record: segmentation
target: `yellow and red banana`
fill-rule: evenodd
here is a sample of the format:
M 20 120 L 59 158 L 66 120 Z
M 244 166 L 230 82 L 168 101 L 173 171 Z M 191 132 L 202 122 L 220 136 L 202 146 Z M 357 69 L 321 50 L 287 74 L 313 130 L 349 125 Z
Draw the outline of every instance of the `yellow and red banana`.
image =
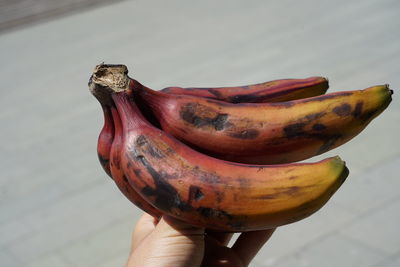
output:
M 324 94 L 329 87 L 328 80 L 322 77 L 312 77 L 304 79 L 288 79 L 276 80 L 254 85 L 235 87 L 207 88 L 189 88 L 171 87 L 161 90 L 172 94 L 184 94 L 195 95 L 218 99 L 236 103 L 244 101 L 255 102 L 270 102 L 283 101 L 316 95 Z M 113 120 L 111 113 L 111 109 L 116 109 L 108 104 L 102 104 L 104 119 L 104 125 L 98 138 L 98 146 L 97 148 L 99 160 L 103 168 L 108 175 L 113 178 L 117 186 L 130 201 L 150 214 L 154 216 L 160 216 L 160 212 L 147 203 L 131 188 L 119 167 L 118 153 L 113 152 L 114 158 L 111 162 L 111 147 L 114 139 L 114 151 L 119 145 L 119 138 L 117 133 L 115 141 L 114 138 L 114 120 L 119 120 L 118 115 L 113 112 L 117 118 Z M 113 165 L 113 171 L 114 175 L 111 175 L 110 164 Z
M 123 131 L 121 121 L 118 113 L 115 107 L 111 107 L 112 118 L 113 118 L 115 129 L 115 134 L 110 153 L 110 168 L 112 177 L 120 191 L 134 204 L 141 209 L 147 213 L 155 217 L 161 217 L 161 212 L 156 209 L 140 196 L 130 185 L 127 178 L 122 169 L 121 162 L 121 151 L 123 148 L 123 141 L 122 137 L 123 135 Z
M 112 144 L 114 137 L 114 126 L 111 111 L 108 105 L 101 104 L 103 112 L 104 120 L 104 124 L 102 129 L 99 135 L 97 145 L 97 150 L 98 158 L 105 172 L 111 177 L 110 164 L 110 153 Z
M 97 149 L 98 158 L 105 172 L 113 179 L 120 191 L 124 194 L 127 199 L 147 213 L 155 217 L 160 217 L 162 213 L 152 206 L 139 195 L 129 184 L 120 166 L 120 156 L 122 129 L 120 119 L 112 100 L 101 93 L 96 96 L 100 103 L 103 111 L 104 120 L 104 124 L 98 138 Z
M 222 159 L 245 163 L 266 164 L 273 164 L 300 161 L 321 154 L 345 143 L 357 135 L 377 116 L 390 104 L 392 91 L 386 85 L 373 86 L 367 89 L 332 93 L 320 96 L 277 103 L 245 103 L 235 104 L 199 97 L 180 95 L 171 95 L 149 89 L 145 87 L 137 87 L 135 80 L 129 80 L 130 86 L 141 103 L 146 103 L 161 125 L 162 129 L 184 142 L 201 151 Z
M 186 146 L 168 134 L 153 126 L 142 116 L 128 87 L 128 80 L 124 80 L 124 68 L 119 66 L 99 65 L 92 76 L 90 87 L 93 95 L 110 94 L 116 105 L 122 124 L 122 140 L 120 152 L 122 170 L 133 188 L 148 202 L 164 213 L 198 226 L 221 231 L 248 231 L 272 228 L 300 220 L 310 215 L 322 207 L 340 186 L 349 174 L 344 162 L 337 157 L 331 158 L 315 163 L 296 163 L 276 166 L 258 165 L 249 165 L 219 160 L 200 153 Z
M 285 79 L 275 80 L 257 84 L 243 86 L 229 87 L 203 88 L 194 88 L 170 87 L 160 90 L 164 93 L 190 95 L 214 99 L 234 103 L 251 102 L 255 103 L 268 102 L 278 102 L 304 98 L 313 96 L 322 95 L 326 92 L 329 87 L 328 79 L 316 76 L 303 79 Z M 114 135 L 114 130 L 109 105 L 102 103 L 102 107 L 104 114 L 104 126 L 100 133 L 98 140 L 98 157 L 106 173 L 110 176 L 109 159 L 109 155 Z M 153 124 L 158 124 L 153 118 L 149 117 Z M 133 80 L 136 86 L 142 86 L 141 84 Z M 146 110 L 147 106 L 141 106 L 142 111 Z M 149 115 L 151 117 L 151 111 L 148 111 Z
M 311 97 L 324 94 L 329 87 L 328 80 L 323 77 L 311 77 L 303 79 L 285 79 L 275 80 L 257 84 L 243 86 L 229 87 L 203 88 L 194 88 L 170 87 L 160 90 L 165 93 L 189 95 L 214 99 L 232 103 L 246 103 L 279 102 Z

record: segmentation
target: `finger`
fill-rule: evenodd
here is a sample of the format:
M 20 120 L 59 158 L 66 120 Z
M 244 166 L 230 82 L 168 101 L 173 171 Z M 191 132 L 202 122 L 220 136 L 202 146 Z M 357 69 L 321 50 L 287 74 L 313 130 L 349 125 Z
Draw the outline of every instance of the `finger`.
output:
M 133 232 L 132 236 L 132 240 L 131 251 L 135 250 L 138 246 L 155 228 L 157 223 L 158 223 L 158 219 L 146 213 L 144 213 L 138 221 Z
M 210 236 L 206 234 L 205 241 L 205 251 L 203 260 L 201 266 L 204 267 L 211 267 L 209 266 L 218 267 L 245 267 L 241 263 L 241 259 L 239 259 L 237 255 L 231 249 L 226 246 L 222 246 L 217 240 Z
M 164 236 L 162 237 L 174 236 L 178 236 L 182 235 L 189 236 L 200 236 L 204 237 L 205 229 L 188 224 L 185 222 L 169 216 L 163 216 L 157 226 L 155 231 L 158 232 Z
M 229 242 L 233 236 L 233 233 L 215 232 L 207 232 L 207 236 L 214 238 L 215 240 L 219 242 L 219 244 L 223 246 L 227 246 L 229 243 Z
M 247 266 L 255 256 L 265 243 L 266 243 L 273 233 L 275 229 L 270 229 L 266 230 L 249 232 L 242 233 L 232 247 L 232 249 L 241 260 L 245 267 Z
M 215 238 L 211 237 L 207 234 L 205 238 L 205 247 L 204 256 L 201 267 L 212 266 L 220 266 L 222 261 L 223 262 L 228 262 L 229 255 L 232 254 L 232 253 L 229 248 L 220 245 L 218 241 Z

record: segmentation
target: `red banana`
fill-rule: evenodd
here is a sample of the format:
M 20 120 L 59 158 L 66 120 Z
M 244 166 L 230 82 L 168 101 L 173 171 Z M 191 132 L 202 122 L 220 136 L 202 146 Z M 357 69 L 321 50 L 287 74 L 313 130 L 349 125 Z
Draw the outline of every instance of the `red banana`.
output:
M 189 95 L 219 100 L 232 103 L 250 103 L 273 102 L 280 102 L 310 97 L 324 94 L 329 87 L 327 78 L 322 77 L 311 77 L 303 79 L 287 79 L 275 80 L 257 84 L 243 86 L 231 87 L 201 88 L 192 88 L 170 87 L 160 90 L 165 93 Z
M 121 162 L 122 138 L 122 126 L 120 118 L 118 113 L 115 107 L 111 107 L 111 112 L 115 127 L 115 136 L 112 145 L 110 157 L 110 163 L 111 173 L 114 180 L 116 184 L 122 193 L 135 205 L 143 210 L 147 213 L 155 217 L 160 217 L 162 213 L 152 206 L 139 195 L 130 185 L 122 169 Z

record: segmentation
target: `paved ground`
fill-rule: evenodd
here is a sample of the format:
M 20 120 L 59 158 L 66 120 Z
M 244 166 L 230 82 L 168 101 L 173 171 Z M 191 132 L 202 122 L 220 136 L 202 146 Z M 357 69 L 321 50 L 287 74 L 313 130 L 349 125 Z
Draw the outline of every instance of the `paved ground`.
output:
M 0 0 L 0 33 L 10 31 L 36 23 L 43 22 L 73 13 L 85 11 L 95 7 L 111 3 L 115 3 L 122 0 L 65 0 L 61 1 L 45 0 Z
M 132 76 L 153 88 L 161 88 L 171 85 L 194 86 L 219 86 L 255 83 L 279 78 L 323 75 L 330 78 L 331 91 L 362 88 L 388 82 L 395 91 L 394 100 L 389 109 L 354 140 L 342 147 L 327 153 L 324 157 L 339 154 L 347 163 L 351 171 L 350 177 L 339 191 L 321 211 L 304 221 L 280 228 L 255 259 L 252 266 L 295 266 L 392 267 L 400 265 L 400 233 L 398 225 L 400 218 L 400 148 L 395 140 L 400 134 L 400 111 L 398 91 L 400 84 L 399 67 L 400 55 L 399 20 L 400 2 L 395 0 L 325 1 L 186 1 L 182 0 L 162 1 L 125 1 L 27 28 L 0 35 L 1 73 L 0 121 L 1 125 L 0 162 L 0 266 L 81 267 L 123 266 L 127 255 L 131 230 L 141 212 L 125 199 L 102 171 L 96 157 L 96 140 L 102 121 L 99 105 L 89 93 L 86 84 L 93 67 L 100 62 L 124 63 L 130 67 Z

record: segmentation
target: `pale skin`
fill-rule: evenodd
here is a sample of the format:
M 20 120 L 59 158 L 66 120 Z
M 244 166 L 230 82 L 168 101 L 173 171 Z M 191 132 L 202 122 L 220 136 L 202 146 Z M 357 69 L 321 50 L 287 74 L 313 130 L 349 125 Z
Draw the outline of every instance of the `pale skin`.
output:
M 202 266 L 217 267 L 244 267 L 248 265 L 271 236 L 275 229 L 266 230 L 242 233 L 231 247 L 227 246 L 232 237 L 231 233 L 214 233 L 206 231 L 202 228 L 194 227 L 186 223 L 170 217 L 164 217 L 157 219 L 145 213 L 139 220 L 135 227 L 132 237 L 132 244 L 130 253 L 126 267 L 144 267 L 163 266 L 186 267 L 198 267 Z

